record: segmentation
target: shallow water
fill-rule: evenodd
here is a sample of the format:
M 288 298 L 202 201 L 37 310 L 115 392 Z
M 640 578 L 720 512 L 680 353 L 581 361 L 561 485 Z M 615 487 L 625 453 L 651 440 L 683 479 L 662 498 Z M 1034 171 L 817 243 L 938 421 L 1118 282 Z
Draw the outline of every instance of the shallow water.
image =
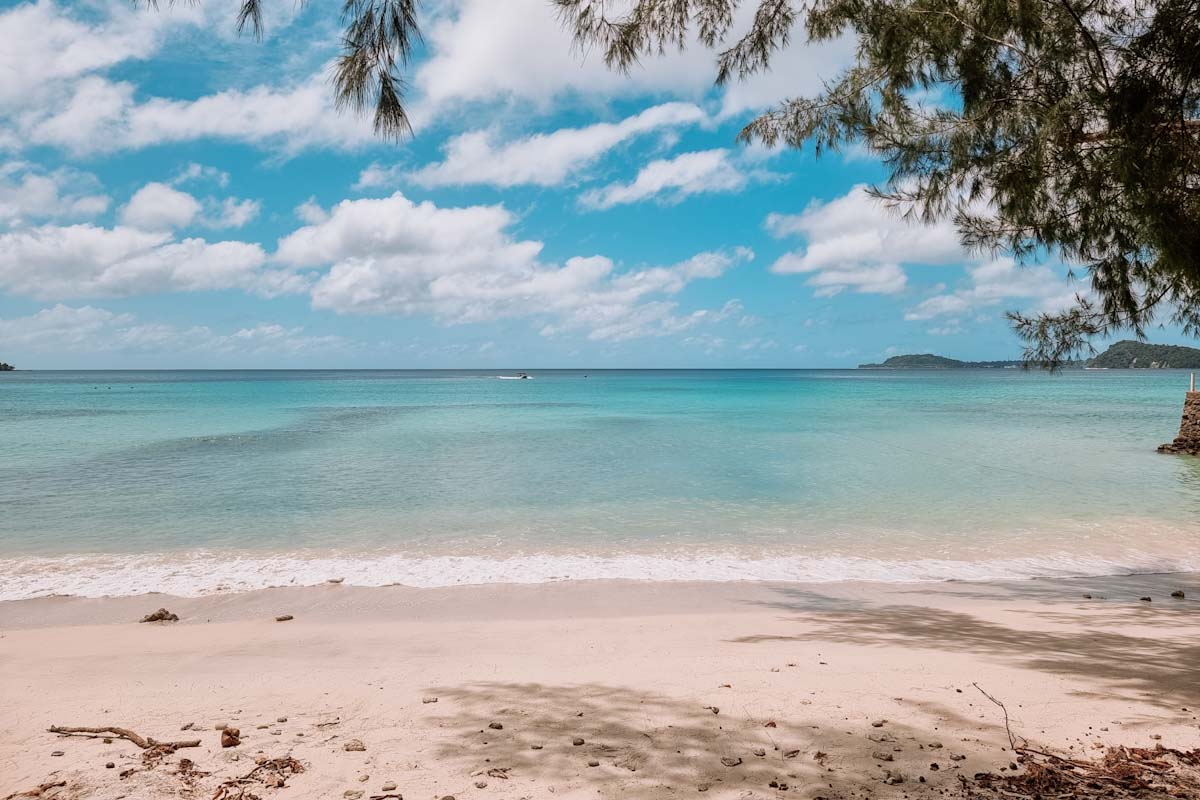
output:
M 1200 460 L 1154 453 L 1177 430 L 1187 375 L 1173 371 L 1035 373 L 988 371 L 545 371 L 528 381 L 497 380 L 491 372 L 19 372 L 0 375 L 0 600 L 51 593 L 105 594 L 163 590 L 186 594 L 345 577 L 348 583 L 425 585 L 595 577 L 913 580 L 1200 569 Z

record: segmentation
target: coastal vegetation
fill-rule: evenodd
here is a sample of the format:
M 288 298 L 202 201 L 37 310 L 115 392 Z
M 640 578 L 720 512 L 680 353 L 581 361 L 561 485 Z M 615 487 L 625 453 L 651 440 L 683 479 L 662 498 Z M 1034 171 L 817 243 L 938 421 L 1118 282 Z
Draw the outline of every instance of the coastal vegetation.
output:
M 1144 368 L 1148 369 L 1161 368 L 1200 368 L 1200 349 L 1182 346 L 1168 345 L 1158 345 L 1136 341 L 1126 340 L 1115 343 L 1103 353 L 1088 361 L 1088 366 L 1100 368 Z
M 975 368 L 1005 368 L 1021 366 L 1021 361 L 994 361 L 968 362 L 932 354 L 908 354 L 890 357 L 881 363 L 868 363 L 859 365 L 859 369 L 952 369 Z
M 16 368 L 12 365 L 4 362 L 0 362 L 0 372 L 7 371 L 12 371 Z
M 1083 367 L 1117 369 L 1132 368 L 1200 368 L 1200 349 L 1173 345 L 1159 345 L 1129 340 L 1114 343 L 1104 352 L 1089 360 L 1078 360 L 1060 363 L 1061 367 Z M 964 361 L 933 354 L 905 354 L 891 357 L 880 363 L 867 363 L 858 365 L 860 369 L 981 369 L 1014 368 L 1028 364 L 1022 360 L 976 361 Z

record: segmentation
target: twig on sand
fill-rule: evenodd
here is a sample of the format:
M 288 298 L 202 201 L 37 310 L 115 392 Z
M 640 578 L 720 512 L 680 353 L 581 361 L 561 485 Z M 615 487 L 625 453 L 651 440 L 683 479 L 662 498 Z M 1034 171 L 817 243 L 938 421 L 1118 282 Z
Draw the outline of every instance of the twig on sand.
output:
M 1002 710 L 1004 717 L 1005 730 L 1012 750 L 1019 751 L 1028 745 L 1028 742 L 1022 737 L 1023 744 L 1019 746 L 1011 729 L 1009 715 L 1006 706 L 1000 701 L 986 691 L 982 689 L 976 681 L 971 684 L 988 699 Z
M 72 735 L 82 735 L 94 738 L 102 736 L 110 736 L 124 739 L 133 743 L 140 748 L 147 751 L 153 751 L 157 756 L 172 753 L 179 749 L 186 748 L 201 747 L 201 740 L 193 740 L 166 742 L 144 737 L 129 729 L 112 726 L 103 727 L 59 726 L 55 725 L 48 728 L 49 732 L 67 736 Z
M 44 783 L 32 789 L 7 795 L 3 800 L 13 800 L 16 798 L 40 798 L 44 796 L 45 792 L 58 788 L 65 787 L 68 781 L 57 781 Z

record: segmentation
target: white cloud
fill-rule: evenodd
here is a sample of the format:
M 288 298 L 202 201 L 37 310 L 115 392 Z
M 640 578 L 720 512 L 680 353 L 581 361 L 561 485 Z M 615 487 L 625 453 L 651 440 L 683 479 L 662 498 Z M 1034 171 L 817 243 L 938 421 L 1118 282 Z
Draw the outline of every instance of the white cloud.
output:
M 233 241 L 211 243 L 199 238 L 175 239 L 169 231 L 150 231 L 122 226 L 109 229 L 88 224 L 66 226 L 47 225 L 0 234 L 0 291 L 43 299 L 57 299 L 100 296 L 123 296 L 154 293 L 239 288 L 270 295 L 303 290 L 304 280 L 290 272 L 263 269 L 267 258 L 260 245 Z
M 100 191 L 99 183 L 94 176 L 68 168 L 46 171 L 32 164 L 14 161 L 0 164 L 0 224 L 21 225 L 31 220 L 48 219 L 87 219 L 98 215 L 107 210 L 110 200 Z
M 231 179 L 228 172 L 215 167 L 192 162 L 184 168 L 169 182 L 173 185 L 179 185 L 195 181 L 204 181 L 215 182 L 220 188 L 225 188 Z
M 684 153 L 668 159 L 655 160 L 640 169 L 635 179 L 629 183 L 615 183 L 584 193 L 579 200 L 584 207 L 594 209 L 606 209 L 617 205 L 633 203 L 653 198 L 665 203 L 675 203 L 695 194 L 739 191 L 752 182 L 778 179 L 773 173 L 747 166 L 739 161 L 729 149 L 715 149 L 704 151 Z
M 209 209 L 202 220 L 202 224 L 208 227 L 220 229 L 239 228 L 244 226 L 257 217 L 261 209 L 261 204 L 254 200 L 229 197 L 219 201 L 212 201 L 208 203 Z
M 295 208 L 294 212 L 300 220 L 310 225 L 316 225 L 325 221 L 328 219 L 328 213 L 319 205 L 314 197 L 309 197 L 307 200 Z
M 573 257 L 558 265 L 541 261 L 542 242 L 515 238 L 510 230 L 517 220 L 502 206 L 439 207 L 430 202 L 414 203 L 398 192 L 387 198 L 344 201 L 335 206 L 324 220 L 298 230 L 281 240 L 275 258 L 294 267 L 329 267 L 312 289 L 313 306 L 343 313 L 414 315 L 428 314 L 450 323 L 482 321 L 506 317 L 547 317 L 542 332 L 548 335 L 567 330 L 585 329 L 592 339 L 620 339 L 677 332 L 702 322 L 709 310 L 681 316 L 670 298 L 695 280 L 718 277 L 737 263 L 752 258 L 751 251 L 739 249 L 729 253 L 702 253 L 676 265 L 619 272 L 611 260 L 602 256 Z
M 716 74 L 715 53 L 693 42 L 683 53 L 669 47 L 662 57 L 646 57 L 625 76 L 604 65 L 603 54 L 594 49 L 581 53 L 551 7 L 542 0 L 450 0 L 443 5 L 444 12 L 425 32 L 431 56 L 417 68 L 413 81 L 417 99 L 414 112 L 419 124 L 445 114 L 455 106 L 465 103 L 517 103 L 544 109 L 561 98 L 605 98 L 669 94 L 679 97 L 700 98 L 712 92 Z M 849 37 L 830 44 L 806 45 L 798 28 L 793 44 L 775 56 L 773 70 L 731 84 L 720 91 L 722 116 L 770 107 L 789 97 L 815 93 L 853 59 L 853 41 Z M 757 3 L 743 3 L 737 11 L 731 41 L 748 28 Z
M 285 355 L 341 350 L 352 347 L 353 343 L 339 336 L 306 334 L 302 327 L 287 327 L 273 323 L 260 323 L 227 333 L 218 333 L 205 326 L 181 327 L 169 324 L 138 321 L 134 315 L 90 306 L 75 307 L 59 304 L 25 317 L 0 319 L 0 340 L 10 347 L 35 352 L 158 352 L 173 356 L 183 353 L 196 353 L 208 359 L 233 355 Z
M 504 143 L 497 142 L 493 131 L 473 131 L 452 138 L 444 148 L 444 160 L 410 172 L 400 167 L 384 168 L 374 163 L 360 174 L 357 188 L 393 186 L 406 179 L 425 187 L 486 184 L 501 187 L 520 185 L 556 186 L 563 183 L 615 147 L 637 136 L 658 130 L 703 122 L 706 114 L 692 103 L 667 103 L 652 107 L 616 123 L 602 123 L 535 134 Z
M 1083 287 L 1074 286 L 1048 266 L 1021 267 L 1013 259 L 1005 257 L 967 268 L 968 286 L 953 292 L 933 295 L 906 312 L 905 319 L 912 321 L 923 321 L 943 317 L 955 317 L 983 308 L 996 306 L 1007 300 L 1020 300 L 1037 311 L 1055 312 L 1070 306 Z M 958 325 L 957 320 L 951 320 L 954 325 Z
M 122 209 L 119 216 L 122 224 L 147 231 L 164 231 L 189 226 L 201 212 L 201 204 L 192 195 L 172 188 L 162 183 L 152 182 L 139 189 Z
M 928 226 L 908 221 L 884 207 L 882 203 L 869 195 L 864 185 L 858 185 L 841 197 L 828 202 L 813 201 L 802 213 L 794 215 L 771 213 L 766 220 L 766 230 L 776 237 L 800 237 L 805 246 L 779 257 L 770 269 L 777 274 L 811 274 L 807 284 L 816 287 L 816 295 L 828 296 L 850 288 L 862 293 L 895 294 L 905 290 L 907 279 L 903 265 L 940 265 L 961 263 L 967 259 L 953 224 L 948 221 Z

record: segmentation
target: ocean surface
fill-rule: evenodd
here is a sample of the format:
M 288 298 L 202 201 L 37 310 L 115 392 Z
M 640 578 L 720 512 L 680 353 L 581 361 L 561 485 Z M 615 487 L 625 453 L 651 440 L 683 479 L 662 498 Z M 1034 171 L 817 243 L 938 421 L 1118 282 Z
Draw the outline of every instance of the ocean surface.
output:
M 443 371 L 17 372 L 0 375 L 0 600 L 59 594 L 95 596 L 164 591 L 188 595 L 344 579 L 348 584 L 430 586 L 591 578 L 841 580 L 901 581 L 1200 570 L 1200 459 L 1158 455 L 1153 449 L 1177 433 L 1187 375 L 1176 371 L 1074 371 L 1055 376 L 1017 371 L 738 371 L 536 371 L 532 380 L 497 380 L 497 372 Z

